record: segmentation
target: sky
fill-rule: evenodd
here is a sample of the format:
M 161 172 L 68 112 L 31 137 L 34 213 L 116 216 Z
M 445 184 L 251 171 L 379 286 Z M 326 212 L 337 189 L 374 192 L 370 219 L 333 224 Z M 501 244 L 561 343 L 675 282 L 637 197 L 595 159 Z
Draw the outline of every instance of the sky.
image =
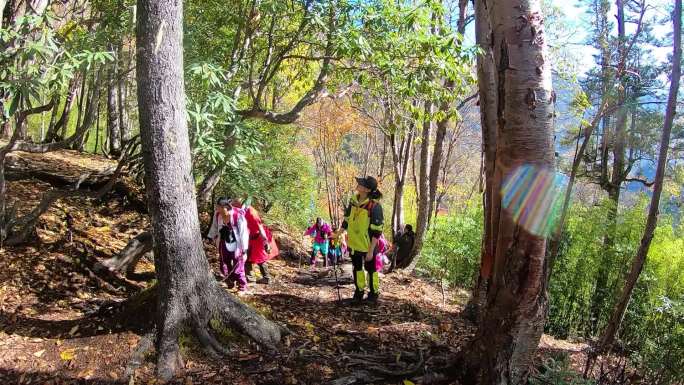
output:
M 559 7 L 565 15 L 566 22 L 573 27 L 577 27 L 571 39 L 572 44 L 568 46 L 572 50 L 576 50 L 582 63 L 579 67 L 587 69 L 595 65 L 593 56 L 597 51 L 592 47 L 585 45 L 591 28 L 587 7 L 578 0 L 550 0 L 552 5 Z M 648 8 L 645 19 L 655 16 L 660 20 L 668 16 L 667 11 L 668 5 L 672 3 L 672 0 L 645 0 Z M 652 47 L 653 57 L 658 64 L 668 60 L 668 54 L 672 52 L 672 47 Z M 663 23 L 654 26 L 654 35 L 659 38 L 664 37 L 672 30 L 672 23 Z M 626 29 L 627 34 L 633 32 L 636 27 L 632 24 L 627 24 Z M 617 13 L 614 0 L 611 12 L 614 16 Z

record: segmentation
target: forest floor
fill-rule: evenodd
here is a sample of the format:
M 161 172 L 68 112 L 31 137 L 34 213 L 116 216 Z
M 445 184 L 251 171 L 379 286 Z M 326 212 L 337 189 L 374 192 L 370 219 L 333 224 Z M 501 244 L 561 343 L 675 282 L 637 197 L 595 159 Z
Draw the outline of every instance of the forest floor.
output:
M 99 201 L 79 197 L 61 200 L 40 218 L 35 243 L 24 247 L 0 249 L 0 384 L 155 384 L 153 355 L 148 355 L 138 368 L 131 367 L 131 358 L 144 332 L 116 318 L 97 312 L 105 305 L 121 302 L 151 285 L 154 267 L 152 261 L 144 259 L 138 264 L 135 276 L 128 278 L 99 270 L 97 262 L 115 254 L 125 246 L 127 241 L 147 228 L 148 218 L 132 208 L 125 198 L 111 196 Z M 441 360 L 460 349 L 474 331 L 474 327 L 459 315 L 469 295 L 464 290 L 444 290 L 438 285 L 411 275 L 396 272 L 382 277 L 382 295 L 378 306 L 351 307 L 338 303 L 333 270 L 300 266 L 285 245 L 286 256 L 269 262 L 275 281 L 269 285 L 250 284 L 252 294 L 241 298 L 267 317 L 287 325 L 291 332 L 278 352 L 271 354 L 263 353 L 247 339 L 224 329 L 221 337 L 235 354 L 217 361 L 204 355 L 192 338 L 183 337 L 181 343 L 186 369 L 173 383 L 184 384 L 308 384 L 399 383 L 442 364 Z M 21 203 L 20 213 L 33 208 L 50 184 L 33 179 L 9 182 L 10 199 Z M 581 366 L 584 346 L 543 336 L 538 363 L 552 356 L 566 355 L 577 369 Z M 348 262 L 339 276 L 341 298 L 351 298 L 353 288 Z M 97 158 L 98 166 L 81 159 L 71 163 L 79 167 L 111 167 L 113 162 Z M 217 268 L 216 253 L 211 245 L 205 244 L 211 265 Z M 62 169 L 69 167 L 65 159 L 76 155 L 51 156 Z M 289 239 L 302 250 L 301 241 Z

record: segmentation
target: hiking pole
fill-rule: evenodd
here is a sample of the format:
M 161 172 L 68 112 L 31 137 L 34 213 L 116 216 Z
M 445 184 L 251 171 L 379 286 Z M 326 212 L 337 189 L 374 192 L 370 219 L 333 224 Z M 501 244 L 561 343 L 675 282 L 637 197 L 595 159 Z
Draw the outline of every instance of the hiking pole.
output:
M 337 256 L 335 256 L 335 258 L 333 260 L 334 278 L 335 277 L 336 286 L 338 297 L 338 303 L 341 303 L 341 299 L 340 288 L 337 271 Z
M 299 253 L 299 264 L 298 269 L 300 269 L 301 271 L 302 261 L 302 253 Z M 306 244 L 305 243 L 305 237 L 306 236 L 302 235 L 302 245 Z

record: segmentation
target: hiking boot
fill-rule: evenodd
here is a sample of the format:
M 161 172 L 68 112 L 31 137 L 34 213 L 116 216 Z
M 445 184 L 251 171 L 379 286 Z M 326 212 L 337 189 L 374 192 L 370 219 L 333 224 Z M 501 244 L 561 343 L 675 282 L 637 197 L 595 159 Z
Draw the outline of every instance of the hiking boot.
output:
M 232 280 L 225 280 L 224 282 L 228 289 L 233 289 L 235 285 L 235 282 Z
M 354 295 L 350 301 L 352 306 L 357 306 L 362 304 L 363 302 L 363 300 L 364 292 L 356 291 L 355 290 Z
M 263 284 L 267 285 L 270 284 L 270 278 L 266 277 L 262 277 L 255 282 L 258 284 Z
M 251 283 L 254 282 L 255 282 L 255 277 L 252 275 L 246 275 L 245 277 L 247 282 Z
M 379 297 L 380 296 L 376 293 L 369 293 L 366 300 L 369 304 L 373 305 L 377 304 Z

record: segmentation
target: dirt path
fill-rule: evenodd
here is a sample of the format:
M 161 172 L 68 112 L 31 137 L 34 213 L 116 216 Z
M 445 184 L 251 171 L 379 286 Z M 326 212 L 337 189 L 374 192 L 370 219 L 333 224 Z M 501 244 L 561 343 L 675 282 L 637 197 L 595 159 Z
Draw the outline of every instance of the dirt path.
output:
M 284 324 L 292 331 L 277 354 L 265 354 L 243 337 L 217 325 L 222 331 L 220 337 L 234 352 L 231 356 L 216 361 L 204 355 L 191 338 L 184 337 L 181 342 L 187 368 L 173 383 L 184 384 L 304 384 L 401 383 L 403 379 L 441 365 L 441 358 L 456 351 L 473 331 L 458 315 L 468 295 L 463 291 L 442 291 L 438 286 L 411 276 L 393 273 L 381 279 L 381 302 L 376 306 L 349 307 L 338 302 L 332 270 L 299 267 L 297 260 L 278 259 L 269 263 L 275 280 L 271 285 L 252 285 L 253 294 L 242 298 L 268 317 Z M 37 231 L 38 241 L 29 247 L 0 249 L 0 384 L 153 384 L 153 357 L 148 354 L 130 378 L 125 373 L 143 332 L 117 322 L 114 317 L 95 313 L 105 304 L 121 302 L 146 288 L 150 283 L 105 274 L 92 268 L 92 262 L 110 257 L 149 225 L 147 218 L 131 208 L 125 199 L 113 196 L 104 201 L 76 198 L 60 201 L 41 218 Z M 9 193 L 13 202 L 22 202 L 22 210 L 29 210 L 50 185 L 33 180 L 9 182 Z M 341 298 L 350 298 L 353 289 L 348 261 L 339 277 Z M 153 274 L 153 262 L 143 259 L 136 269 L 139 276 Z M 212 268 L 217 269 L 216 251 L 207 243 L 207 252 Z M 110 165 L 75 161 L 81 167 L 102 168 Z M 547 350 L 555 350 L 554 341 L 547 340 Z

